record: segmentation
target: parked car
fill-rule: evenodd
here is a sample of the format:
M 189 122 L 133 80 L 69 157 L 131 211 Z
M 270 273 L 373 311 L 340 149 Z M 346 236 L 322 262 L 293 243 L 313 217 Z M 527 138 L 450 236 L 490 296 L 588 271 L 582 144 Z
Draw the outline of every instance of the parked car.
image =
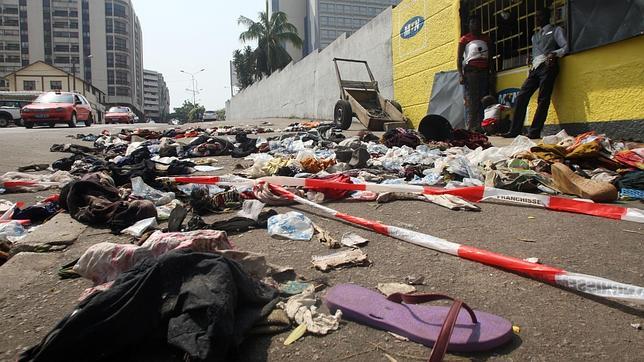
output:
M 42 94 L 32 103 L 22 108 L 21 113 L 24 127 L 28 128 L 32 128 L 36 125 L 47 125 L 53 127 L 59 123 L 64 123 L 71 127 L 76 127 L 78 122 L 82 122 L 89 127 L 93 122 L 92 108 L 86 98 L 79 94 L 70 92 L 48 92 Z
M 129 107 L 119 106 L 117 107 L 111 107 L 108 111 L 105 116 L 105 123 L 108 124 L 115 123 L 113 124 L 122 123 L 133 124 L 138 117 L 135 115 Z
M 218 119 L 217 113 L 214 111 L 205 111 L 202 118 L 204 122 L 215 121 L 219 120 Z
M 0 128 L 8 127 L 12 122 L 17 125 L 21 125 L 21 112 L 20 107 L 11 105 L 0 105 Z

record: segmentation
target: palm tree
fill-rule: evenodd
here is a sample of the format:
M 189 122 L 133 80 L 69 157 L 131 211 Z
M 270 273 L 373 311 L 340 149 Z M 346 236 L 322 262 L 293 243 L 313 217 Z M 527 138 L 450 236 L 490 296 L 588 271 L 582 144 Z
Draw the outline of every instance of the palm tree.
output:
M 256 22 L 249 18 L 242 16 L 239 17 L 238 24 L 247 26 L 247 30 L 240 34 L 240 40 L 243 42 L 257 40 L 258 46 L 255 52 L 257 62 L 256 67 L 258 72 L 267 75 L 273 74 L 271 73 L 286 66 L 292 59 L 283 45 L 289 43 L 299 49 L 303 46 L 303 40 L 299 37 L 297 29 L 294 25 L 288 22 L 287 15 L 283 12 L 274 12 L 269 19 L 268 12 L 268 0 L 266 3 L 266 12 L 259 12 L 259 21 Z

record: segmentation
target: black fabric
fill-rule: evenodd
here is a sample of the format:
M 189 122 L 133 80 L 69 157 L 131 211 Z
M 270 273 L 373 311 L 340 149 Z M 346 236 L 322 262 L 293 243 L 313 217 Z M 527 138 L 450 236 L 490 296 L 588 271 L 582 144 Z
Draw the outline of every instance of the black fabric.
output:
M 194 172 L 193 166 L 194 168 L 195 164 L 193 162 L 187 161 L 175 160 L 171 162 L 166 171 L 166 175 L 186 175 Z
M 42 205 L 38 205 L 30 206 L 26 208 L 22 209 L 16 209 L 13 214 L 12 217 L 13 220 L 31 220 L 32 223 L 40 223 L 46 220 L 57 213 L 61 206 L 56 202 L 52 202 Z
M 233 235 L 245 232 L 254 229 L 266 229 L 268 220 L 271 217 L 277 215 L 277 211 L 270 209 L 259 214 L 257 221 L 247 218 L 237 216 L 227 220 L 220 221 L 210 224 L 205 223 L 201 217 L 196 215 L 189 220 L 188 225 L 188 231 L 208 229 L 224 231 L 229 235 Z
M 256 148 L 257 139 L 248 138 L 246 133 L 240 133 L 236 135 L 236 141 L 239 145 L 235 147 L 231 152 L 231 157 L 236 158 L 241 158 L 249 156 L 249 155 L 257 152 L 257 146 Z
M 117 166 L 121 166 L 137 164 L 146 160 L 151 159 L 152 155 L 147 146 L 143 146 L 133 151 L 129 156 L 126 156 L 117 162 Z
M 100 153 L 98 149 L 81 145 L 71 144 L 55 144 L 50 147 L 50 152 L 61 152 L 79 154 L 93 154 Z
M 154 162 L 150 160 L 145 160 L 137 164 L 122 166 L 118 166 L 112 163 L 111 162 L 108 166 L 116 186 L 122 186 L 130 183 L 131 178 L 140 177 L 143 179 L 146 184 L 156 188 L 160 187 L 160 185 L 156 178 L 157 176 L 156 166 Z
M 184 352 L 193 360 L 212 361 L 227 360 L 235 353 L 245 334 L 267 311 L 277 292 L 250 278 L 236 262 L 216 254 L 193 252 L 189 250 L 174 250 L 155 260 L 144 260 L 117 278 L 112 287 L 106 291 L 95 294 L 79 304 L 75 310 L 61 321 L 40 343 L 20 355 L 19 361 L 113 361 L 131 359 L 133 355 L 145 356 L 156 355 L 158 350 L 170 346 Z
M 644 190 L 644 170 L 639 170 L 637 171 L 629 172 L 622 177 L 618 180 L 617 185 L 619 189 L 629 189 Z
M 571 40 L 570 49 L 575 52 L 600 46 L 644 34 L 644 0 L 619 0 L 615 1 L 597 0 L 584 0 L 582 1 L 569 1 L 570 11 L 570 18 Z
M 132 225 L 140 220 L 157 216 L 156 208 L 152 202 L 145 200 L 138 200 L 130 202 L 122 201 L 118 191 L 115 187 L 106 185 L 93 181 L 73 181 L 63 187 L 61 191 L 59 201 L 61 208 L 67 211 L 76 220 L 82 223 L 94 226 L 106 226 L 115 231 L 119 231 Z
M 550 66 L 544 62 L 536 69 L 530 71 L 528 77 L 524 82 L 518 95 L 517 95 L 511 129 L 509 133 L 513 135 L 517 135 L 521 133 L 525 119 L 527 108 L 531 97 L 538 88 L 539 90 L 538 103 L 532 124 L 529 130 L 530 135 L 539 136 L 545 123 L 556 78 L 560 69 L 556 63 Z

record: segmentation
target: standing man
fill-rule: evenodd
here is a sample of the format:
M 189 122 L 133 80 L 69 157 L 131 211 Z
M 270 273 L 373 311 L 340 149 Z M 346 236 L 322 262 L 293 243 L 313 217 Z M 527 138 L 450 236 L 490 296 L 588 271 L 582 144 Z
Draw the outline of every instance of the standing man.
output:
M 513 138 L 521 134 L 526 114 L 527 107 L 531 97 L 538 88 L 538 104 L 533 121 L 527 135 L 531 139 L 539 139 L 547 116 L 554 84 L 559 71 L 558 59 L 566 54 L 568 45 L 562 27 L 550 25 L 550 10 L 547 8 L 536 11 L 536 21 L 540 27 L 531 38 L 533 47 L 532 52 L 532 64 L 527 78 L 523 84 L 516 100 L 511 130 L 502 137 Z
M 482 131 L 481 127 L 481 123 L 483 119 L 483 109 L 481 101 L 484 96 L 488 95 L 490 90 L 491 64 L 490 40 L 486 35 L 482 35 L 480 21 L 474 17 L 469 19 L 469 32 L 460 38 L 457 57 L 457 66 L 460 76 L 460 83 L 464 85 L 464 92 L 466 115 L 466 126 L 468 130 L 477 131 Z

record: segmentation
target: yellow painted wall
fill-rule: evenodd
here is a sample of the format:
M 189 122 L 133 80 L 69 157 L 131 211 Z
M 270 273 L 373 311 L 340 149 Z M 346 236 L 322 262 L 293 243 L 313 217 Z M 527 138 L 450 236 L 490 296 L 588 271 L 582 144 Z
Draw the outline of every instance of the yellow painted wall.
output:
M 639 36 L 634 38 L 569 55 L 561 59 L 560 68 L 546 124 L 561 124 L 583 122 L 603 122 L 644 119 L 644 36 Z M 527 66 L 498 74 L 497 90 L 514 87 L 519 88 L 527 76 Z M 535 93 L 529 107 L 530 112 L 525 124 L 530 124 L 536 105 L 537 92 Z
M 600 122 L 644 119 L 644 39 L 644 35 L 634 38 L 563 57 L 546 125 L 584 122 Z M 392 46 L 394 86 L 395 97 L 402 105 L 405 113 L 416 127 L 427 111 L 434 77 L 437 72 L 456 70 L 456 55 L 460 33 L 459 0 L 405 0 L 393 10 L 392 29 Z M 498 73 L 497 92 L 506 88 L 519 88 L 527 75 L 527 67 Z M 409 39 L 400 38 L 400 28 L 413 16 L 423 16 L 426 24 L 417 35 Z M 536 92 L 531 102 L 526 124 L 530 124 L 536 105 Z
M 395 99 L 399 101 L 403 107 L 405 115 L 410 118 L 416 126 L 422 117 L 426 115 L 435 72 L 454 70 L 456 66 L 455 58 L 460 34 L 458 0 L 406 0 L 393 9 L 392 20 L 392 46 L 394 89 Z M 420 32 L 411 38 L 403 39 L 400 35 L 400 30 L 407 21 L 416 16 L 422 16 L 425 20 L 424 25 Z

